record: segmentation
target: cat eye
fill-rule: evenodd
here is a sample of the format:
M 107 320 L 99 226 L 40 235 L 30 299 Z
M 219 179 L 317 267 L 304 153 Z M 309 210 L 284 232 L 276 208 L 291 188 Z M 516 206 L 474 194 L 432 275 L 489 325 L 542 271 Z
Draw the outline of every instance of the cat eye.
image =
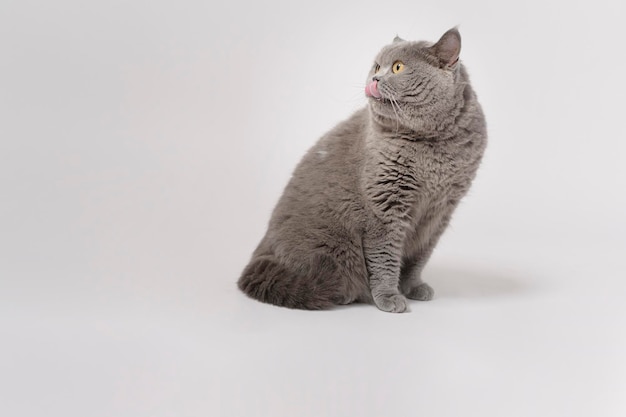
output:
M 376 64 L 375 67 L 374 72 L 377 73 L 378 73 L 380 69 L 380 65 L 378 64 Z
M 402 72 L 405 68 L 405 65 L 400 61 L 395 61 L 392 67 L 392 72 L 395 74 Z

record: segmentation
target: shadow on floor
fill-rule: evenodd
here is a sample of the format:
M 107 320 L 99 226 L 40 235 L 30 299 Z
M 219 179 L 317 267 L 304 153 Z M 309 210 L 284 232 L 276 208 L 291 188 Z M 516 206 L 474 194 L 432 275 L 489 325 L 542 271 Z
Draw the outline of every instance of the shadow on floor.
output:
M 465 266 L 461 265 L 452 267 L 438 265 L 426 266 L 422 276 L 424 281 L 431 285 L 434 289 L 436 298 L 475 298 L 488 297 L 511 296 L 531 291 L 531 282 L 525 282 L 520 276 L 516 276 L 515 272 L 484 269 L 474 266 Z

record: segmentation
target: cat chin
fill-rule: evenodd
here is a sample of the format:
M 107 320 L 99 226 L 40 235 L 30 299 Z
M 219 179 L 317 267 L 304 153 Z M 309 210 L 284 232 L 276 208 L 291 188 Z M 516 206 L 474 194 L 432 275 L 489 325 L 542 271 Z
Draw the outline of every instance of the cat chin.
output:
M 391 111 L 391 102 L 388 100 L 384 98 L 376 98 L 370 97 L 369 101 L 369 105 L 372 109 L 374 111 L 378 113 L 386 113 L 387 111 Z
M 372 114 L 379 118 L 383 118 L 396 123 L 397 116 L 394 112 L 393 108 L 390 101 L 383 98 L 384 99 L 372 99 L 369 104 Z
M 369 102 L 374 102 L 383 103 L 388 102 L 388 100 L 382 97 L 377 98 L 377 97 L 370 96 L 367 98 L 371 101 Z
M 371 112 L 370 112 L 375 122 L 382 126 L 390 128 L 391 127 L 396 128 L 400 125 L 403 126 L 402 121 L 398 120 L 396 116 L 391 109 L 391 107 L 385 108 L 383 112 L 381 108 L 375 108 L 379 106 L 370 105 Z M 377 103 L 371 103 L 374 104 L 379 104 Z
M 404 120 L 398 118 L 391 107 L 380 106 L 375 106 L 376 103 L 370 103 L 370 114 L 373 121 L 384 129 L 389 129 L 397 133 L 402 132 L 408 134 L 416 134 L 421 131 L 424 136 L 429 136 L 423 133 L 424 127 L 419 120 L 410 121 L 408 123 Z

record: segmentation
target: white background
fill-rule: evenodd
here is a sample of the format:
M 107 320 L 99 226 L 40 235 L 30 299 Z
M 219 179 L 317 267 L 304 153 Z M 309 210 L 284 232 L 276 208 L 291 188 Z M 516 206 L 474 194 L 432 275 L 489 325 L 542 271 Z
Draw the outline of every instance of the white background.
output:
M 622 1 L 428 2 L 357 2 L 111 1 L 103 2 L 2 0 L 0 10 L 0 416 L 392 416 L 626 416 L 626 224 L 624 6 Z M 409 315 L 386 314 L 366 304 L 323 312 L 295 311 L 259 304 L 238 293 L 235 282 L 264 231 L 272 209 L 300 156 L 326 131 L 364 104 L 364 78 L 377 51 L 397 34 L 407 39 L 436 40 L 444 31 L 458 24 L 463 37 L 462 55 L 489 121 L 490 144 L 476 182 L 457 212 L 424 275 L 437 292 L 431 303 L 412 302 Z

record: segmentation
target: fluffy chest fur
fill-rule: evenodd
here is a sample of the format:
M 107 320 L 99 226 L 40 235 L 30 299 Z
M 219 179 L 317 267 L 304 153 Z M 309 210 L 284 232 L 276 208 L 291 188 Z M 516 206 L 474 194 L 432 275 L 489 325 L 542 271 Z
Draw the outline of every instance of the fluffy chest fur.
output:
M 409 140 L 373 134 L 366 142 L 367 155 L 363 171 L 362 184 L 366 199 L 373 213 L 381 218 L 391 220 L 395 218 L 414 222 L 420 214 L 431 207 L 437 207 L 443 204 L 456 204 L 468 189 L 479 163 L 478 155 L 482 144 L 469 141 L 461 141 L 453 137 L 447 141 Z

